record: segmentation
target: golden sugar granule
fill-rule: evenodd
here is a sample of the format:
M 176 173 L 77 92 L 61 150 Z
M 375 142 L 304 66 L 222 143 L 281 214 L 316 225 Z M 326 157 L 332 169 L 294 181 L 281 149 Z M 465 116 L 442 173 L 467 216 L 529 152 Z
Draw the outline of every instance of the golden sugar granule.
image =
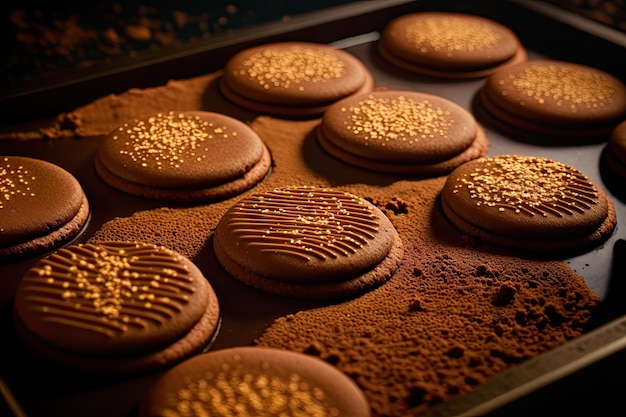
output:
M 298 46 L 293 46 L 288 48 L 280 49 L 268 48 L 253 54 L 243 62 L 243 69 L 235 74 L 246 75 L 249 79 L 254 80 L 265 89 L 278 88 L 288 89 L 292 87 L 301 91 L 305 90 L 302 83 L 322 83 L 334 79 L 340 78 L 344 72 L 345 64 L 335 54 L 313 48 Z
M 560 106 L 569 107 L 573 113 L 580 108 L 599 108 L 612 101 L 615 90 L 613 83 L 604 74 L 551 64 L 546 65 L 536 64 L 528 67 L 518 73 L 509 75 L 512 86 L 524 95 L 525 100 L 533 100 L 543 105 L 548 97 Z
M 263 366 L 264 371 L 251 373 L 235 358 L 236 362 L 230 366 L 226 366 L 216 375 L 209 373 L 203 377 L 194 380 L 188 377 L 186 386 L 177 392 L 177 403 L 174 409 L 164 410 L 165 416 L 171 413 L 180 417 L 187 417 L 203 415 L 213 416 L 250 415 L 268 415 L 300 417 L 333 417 L 339 415 L 339 409 L 330 405 L 323 389 L 306 383 L 299 375 L 294 373 L 283 376 L 271 373 L 271 366 Z
M 501 34 L 485 24 L 478 22 L 456 17 L 446 17 L 442 18 L 425 18 L 417 20 L 406 28 L 406 36 L 408 40 L 420 54 L 426 54 L 433 51 L 438 52 L 443 51 L 450 57 L 456 52 L 470 52 L 492 47 L 501 40 Z
M 90 245 L 85 245 L 75 249 L 73 254 L 69 249 L 62 249 L 42 261 L 44 269 L 51 278 L 51 283 L 63 289 L 62 298 L 69 303 L 92 308 L 94 312 L 113 320 L 123 320 L 123 309 L 139 305 L 149 308 L 156 303 L 168 306 L 168 309 L 187 302 L 184 293 L 192 293 L 196 289 L 190 284 L 191 278 L 186 275 L 187 269 L 184 265 L 180 265 L 178 260 L 170 250 L 144 248 L 140 246 L 119 250 L 114 247 L 106 248 Z M 166 288 L 159 284 L 163 276 L 180 278 Z M 146 266 L 146 260 L 148 256 L 155 262 L 155 266 Z M 78 262 L 78 267 L 69 267 L 70 259 L 74 262 Z M 179 268 L 177 272 L 167 264 Z
M 465 188 L 477 205 L 493 207 L 501 211 L 512 210 L 517 213 L 536 214 L 546 216 L 548 212 L 555 214 L 564 213 L 582 212 L 598 202 L 598 193 L 589 179 L 581 173 L 559 162 L 540 157 L 508 156 L 502 157 L 486 158 L 485 162 L 459 179 L 459 184 L 455 186 L 457 192 Z
M 5 204 L 14 197 L 33 197 L 35 194 L 31 192 L 30 183 L 36 179 L 36 178 L 29 173 L 29 171 L 22 166 L 14 166 L 10 163 L 8 158 L 5 157 L 0 164 L 0 209 L 4 208 Z
M 227 139 L 238 134 L 224 126 L 218 125 L 195 116 L 191 116 L 180 113 L 169 112 L 157 114 L 146 121 L 136 120 L 118 129 L 126 135 L 126 149 L 119 152 L 145 167 L 155 167 L 160 170 L 166 166 L 178 168 L 186 162 L 194 163 L 205 159 L 208 153 L 207 142 L 213 139 Z M 120 136 L 115 135 L 112 140 L 120 140 Z
M 411 144 L 421 139 L 425 139 L 444 136 L 454 122 L 448 111 L 434 105 L 427 100 L 418 101 L 402 96 L 393 99 L 371 96 L 356 103 L 357 105 L 341 109 L 349 114 L 349 119 L 344 126 L 354 135 L 362 137 L 366 144 L 370 141 L 379 141 L 383 143 L 396 140 L 404 141 Z

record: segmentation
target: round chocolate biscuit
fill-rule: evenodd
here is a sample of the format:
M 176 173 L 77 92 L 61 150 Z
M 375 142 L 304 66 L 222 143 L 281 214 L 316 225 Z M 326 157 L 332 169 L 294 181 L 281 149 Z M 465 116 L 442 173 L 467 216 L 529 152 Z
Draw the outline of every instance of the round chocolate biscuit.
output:
M 96 171 L 103 180 L 113 187 L 129 193 L 149 198 L 176 201 L 200 201 L 224 199 L 240 193 L 253 187 L 267 175 L 271 167 L 271 157 L 268 149 L 252 129 L 241 121 L 225 115 L 211 112 L 190 111 L 152 114 L 129 121 L 109 134 L 99 149 L 95 161 Z
M 607 166 L 616 174 L 620 177 L 626 179 L 626 120 L 617 125 L 612 131 L 609 137 L 608 145 L 605 153 L 604 153 Z
M 188 259 L 173 251 L 160 246 L 144 243 L 112 241 L 68 246 L 42 259 L 26 273 L 18 287 L 15 298 L 15 321 L 20 335 L 27 344 L 44 357 L 79 368 L 102 371 L 133 371 L 162 367 L 203 349 L 214 335 L 219 321 L 219 306 L 214 291 L 199 269 Z
M 392 173 L 435 174 L 448 172 L 464 162 L 486 155 L 488 142 L 483 130 L 476 122 L 472 114 L 460 106 L 444 98 L 428 94 L 408 91 L 377 91 L 344 99 L 330 106 L 324 114 L 317 131 L 319 145 L 332 155 L 345 162 L 371 170 Z
M 377 46 L 381 56 L 395 66 L 417 73 L 436 77 L 455 78 L 478 78 L 487 76 L 499 68 L 527 60 L 526 51 L 513 31 L 501 24 L 488 18 L 474 15 L 448 12 L 418 12 L 397 17 L 384 28 Z
M 467 163 L 454 170 L 448 177 L 440 195 L 442 208 L 447 218 L 463 232 L 490 243 L 535 252 L 570 253 L 586 251 L 602 242 L 613 232 L 616 224 L 616 215 L 613 204 L 603 190 L 582 173 L 574 168 L 553 160 L 542 157 L 513 155 L 500 155 L 475 160 Z
M 486 82 L 479 95 L 481 104 L 492 117 L 515 129 L 532 134 L 539 135 L 537 141 L 545 136 L 558 138 L 587 140 L 596 139 L 605 140 L 612 129 L 626 117 L 626 86 L 618 79 L 610 74 L 595 68 L 574 63 L 551 60 L 531 60 L 498 71 L 487 78 Z
M 89 203 L 81 185 L 73 175 L 62 168 L 47 161 L 32 158 L 15 156 L 2 156 L 0 160 L 0 262 L 10 262 L 28 256 L 40 255 L 76 238 L 87 223 L 90 215 Z
M 291 296 L 309 298 L 341 298 L 361 293 L 388 280 L 397 268 L 402 258 L 403 248 L 399 235 L 387 217 L 375 206 L 363 199 L 347 192 L 327 188 L 307 187 L 288 187 L 248 196 L 231 207 L 219 221 L 214 234 L 214 247 L 217 258 L 224 268 L 237 279 L 264 291 Z
M 308 417 L 313 416 L 352 416 L 367 417 L 371 415 L 369 402 L 357 384 L 345 374 L 332 365 L 318 358 L 306 354 L 280 349 L 261 347 L 232 347 L 198 355 L 174 367 L 161 376 L 141 400 L 138 413 L 140 417 L 180 415 L 269 417 L 276 416 Z
M 238 105 L 262 113 L 283 116 L 309 116 L 320 115 L 329 104 L 351 95 L 372 90 L 374 83 L 372 75 L 365 65 L 350 53 L 327 45 L 305 42 L 278 42 L 250 48 L 235 54 L 225 65 L 224 72 L 220 82 L 220 88 L 226 98 Z

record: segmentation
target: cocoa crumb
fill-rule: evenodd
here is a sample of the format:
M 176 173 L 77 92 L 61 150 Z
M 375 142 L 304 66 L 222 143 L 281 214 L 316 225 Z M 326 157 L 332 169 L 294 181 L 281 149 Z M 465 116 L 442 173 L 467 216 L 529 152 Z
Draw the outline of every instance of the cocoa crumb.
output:
M 68 113 L 64 113 L 58 116 L 57 120 L 58 124 L 60 130 L 66 130 L 75 131 L 82 126 L 82 118 L 80 114 L 75 112 L 70 112 Z
M 411 301 L 408 308 L 410 312 L 426 311 L 424 304 L 424 302 L 420 299 L 418 298 Z
M 389 210 L 395 214 L 395 215 L 406 214 L 408 213 L 408 206 L 406 202 L 404 202 L 396 197 L 393 197 L 390 201 L 385 204 L 385 209 Z
M 500 285 L 498 289 L 495 297 L 492 303 L 497 306 L 503 306 L 511 303 L 517 293 L 517 290 L 514 285 L 510 282 L 505 282 Z

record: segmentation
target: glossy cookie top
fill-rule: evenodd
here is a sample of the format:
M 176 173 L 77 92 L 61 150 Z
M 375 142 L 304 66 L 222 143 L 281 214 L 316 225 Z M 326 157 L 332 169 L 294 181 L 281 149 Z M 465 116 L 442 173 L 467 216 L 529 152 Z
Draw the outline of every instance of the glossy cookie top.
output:
M 626 86 L 614 76 L 595 68 L 573 63 L 551 60 L 531 60 L 499 70 L 488 78 L 484 90 L 489 99 L 499 107 L 524 119 L 550 126 L 562 126 L 570 128 L 577 126 L 602 126 L 608 123 L 615 123 L 626 116 Z
M 618 181 L 611 181 L 611 176 L 607 177 L 607 186 L 612 187 L 615 192 L 619 195 L 624 188 L 620 180 L 626 178 L 626 121 L 623 121 L 610 131 L 608 140 L 608 144 L 604 153 L 604 160 L 607 164 L 610 173 L 617 174 L 616 179 Z
M 230 208 L 220 220 L 215 233 L 215 242 L 220 245 L 222 253 L 241 267 L 258 275 L 278 281 L 305 283 L 317 283 L 343 280 L 355 277 L 367 271 L 387 257 L 394 241 L 393 227 L 388 219 L 380 210 L 364 199 L 346 192 L 327 188 L 305 187 L 288 187 L 253 195 L 243 199 Z
M 85 196 L 80 184 L 74 176 L 60 167 L 46 161 L 27 157 L 9 156 L 2 156 L 0 160 L 0 247 L 9 247 L 29 240 L 47 235 L 52 231 L 63 226 L 75 217 L 84 203 Z
M 477 70 L 495 66 L 513 57 L 520 46 L 517 36 L 508 28 L 492 20 L 478 16 L 465 14 L 442 12 L 422 12 L 401 16 L 390 22 L 383 32 L 381 40 L 389 52 L 404 60 L 433 69 L 460 71 Z
M 503 236 L 525 239 L 564 239 L 590 235 L 602 225 L 608 216 L 609 202 L 605 194 L 586 176 L 574 168 L 553 160 L 541 157 L 513 155 L 501 155 L 471 161 L 454 170 L 448 178 L 442 191 L 442 201 L 457 216 L 483 230 Z
M 347 52 L 327 45 L 303 42 L 279 42 L 246 49 L 236 54 L 225 64 L 223 80 L 235 93 L 248 99 L 270 104 L 303 106 L 325 104 L 335 101 L 358 91 L 366 82 L 368 71 L 359 60 Z
M 609 138 L 608 144 L 610 151 L 617 159 L 621 164 L 626 165 L 626 120 L 617 125 L 612 131 Z
M 218 113 L 194 111 L 192 112 L 171 112 L 154 114 L 132 120 L 110 133 L 101 146 L 98 153 L 99 162 L 111 173 L 123 180 L 146 186 L 167 189 L 195 189 L 222 184 L 241 177 L 260 160 L 264 150 L 264 146 L 256 134 L 243 122 Z
M 133 355 L 157 350 L 172 343 L 190 330 L 207 310 L 208 283 L 193 263 L 175 252 L 152 244 L 125 242 L 103 242 L 96 244 L 71 245 L 44 258 L 26 273 L 16 292 L 15 307 L 21 321 L 29 330 L 51 346 L 87 356 L 106 356 Z
M 414 164 L 434 163 L 454 157 L 469 147 L 476 138 L 477 126 L 474 117 L 467 111 L 458 105 L 444 98 L 428 94 L 408 91 L 379 91 L 347 98 L 334 104 L 324 113 L 321 130 L 327 140 L 344 151 L 366 159 L 391 163 Z
M 369 417 L 371 413 L 368 401 L 358 386 L 347 375 L 320 359 L 306 354 L 280 349 L 260 347 L 234 347 L 214 351 L 196 356 L 175 367 L 159 378 L 141 402 L 139 415 L 143 417 L 159 415 L 179 415 L 180 411 L 192 409 L 195 415 L 227 416 L 234 415 L 261 416 L 351 416 Z

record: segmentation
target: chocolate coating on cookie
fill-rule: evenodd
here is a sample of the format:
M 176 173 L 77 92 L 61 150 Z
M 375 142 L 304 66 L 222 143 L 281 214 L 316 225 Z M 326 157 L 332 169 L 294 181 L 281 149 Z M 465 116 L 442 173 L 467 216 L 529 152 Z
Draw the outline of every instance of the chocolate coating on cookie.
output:
M 232 57 L 226 65 L 224 72 L 224 80 L 228 86 L 239 94 L 255 100 L 277 104 L 316 104 L 330 102 L 353 93 L 359 89 L 365 81 L 365 74 L 361 63 L 349 53 L 321 44 L 287 42 L 260 46 L 243 51 Z
M 6 156 L 0 158 L 0 260 L 37 254 L 51 249 L 76 237 L 88 220 L 89 214 L 89 204 L 80 184 L 72 174 L 49 162 L 28 157 Z
M 519 47 L 516 37 L 511 30 L 496 22 L 489 19 L 477 16 L 452 13 L 424 12 L 399 17 L 388 25 L 383 36 L 388 37 L 398 37 L 395 41 L 387 38 L 387 46 L 400 56 L 407 60 L 434 68 L 459 70 L 460 69 L 479 69 L 491 66 L 511 58 Z M 403 37 L 407 41 L 400 41 Z
M 391 21 L 384 29 L 379 44 L 379 49 L 384 57 L 391 62 L 404 68 L 428 75 L 471 78 L 485 76 L 504 65 L 509 65 L 513 62 L 520 62 L 526 59 L 526 54 L 516 35 L 508 28 L 490 19 L 473 15 L 445 12 L 421 12 L 401 16 Z
M 262 143 L 247 126 L 227 116 L 214 113 L 194 112 L 170 112 L 157 114 L 128 122 L 111 133 L 100 149 L 98 155 L 99 160 L 110 170 L 125 180 L 161 188 L 195 188 L 224 183 L 238 177 L 261 158 L 263 147 Z
M 587 239 L 601 229 L 603 237 L 611 232 L 615 224 L 615 215 L 610 201 L 602 190 L 578 170 L 556 161 L 541 157 L 510 155 L 502 155 L 486 158 L 481 158 L 463 165 L 452 172 L 448 178 L 441 193 L 442 207 L 449 218 L 466 232 L 475 233 L 488 240 L 491 234 L 512 240 L 553 242 L 566 240 Z
M 305 187 L 294 187 L 275 190 L 247 197 L 236 204 L 224 214 L 215 231 L 215 244 L 221 249 L 217 253 L 227 257 L 226 263 L 232 262 L 263 277 L 281 281 L 309 284 L 343 280 L 357 276 L 371 269 L 387 256 L 394 242 L 393 226 L 381 211 L 363 199 L 345 192 L 325 188 Z
M 211 352 L 194 357 L 172 369 L 159 378 L 141 402 L 139 415 L 143 417 L 162 415 L 194 416 L 198 415 L 225 416 L 237 415 L 246 416 L 356 416 L 369 417 L 371 413 L 368 401 L 358 386 L 346 375 L 330 364 L 312 356 L 280 349 L 256 347 L 234 347 Z
M 33 335 L 55 348 L 85 356 L 131 356 L 156 351 L 174 342 L 190 331 L 206 312 L 210 289 L 204 277 L 194 264 L 175 252 L 156 245 L 126 242 L 104 242 L 97 244 L 72 245 L 46 257 L 26 273 L 17 290 L 15 306 L 19 319 Z
M 626 120 L 617 125 L 611 132 L 609 137 L 608 144 L 605 154 L 606 161 L 610 169 L 621 178 L 626 178 Z
M 486 108 L 493 116 L 513 125 L 551 134 L 557 134 L 561 131 L 570 132 L 573 136 L 580 135 L 576 130 L 587 130 L 601 132 L 612 128 L 626 116 L 626 86 L 614 76 L 592 67 L 566 62 L 550 60 L 533 60 L 497 71 L 488 78 L 482 93 Z
M 371 90 L 373 86 L 373 79 L 368 69 L 357 58 L 345 51 L 321 44 L 302 42 L 279 42 L 246 49 L 236 54 L 226 63 L 220 86 L 222 91 L 231 101 L 253 110 L 271 114 L 298 115 L 321 114 L 330 103 L 348 96 Z
M 334 104 L 325 112 L 318 132 L 328 142 L 345 152 L 364 159 L 363 165 L 367 165 L 367 161 L 404 165 L 427 165 L 445 161 L 458 155 L 471 146 L 477 135 L 478 127 L 472 115 L 460 106 L 446 99 L 428 94 L 406 91 L 381 91 L 360 95 L 342 100 Z
M 235 194 L 253 186 L 267 174 L 271 163 L 268 150 L 254 132 L 245 124 L 228 116 L 215 113 L 194 111 L 159 113 L 130 121 L 109 134 L 97 153 L 96 168 L 101 177 L 114 187 L 133 193 L 155 198 L 189 200 L 219 198 Z

